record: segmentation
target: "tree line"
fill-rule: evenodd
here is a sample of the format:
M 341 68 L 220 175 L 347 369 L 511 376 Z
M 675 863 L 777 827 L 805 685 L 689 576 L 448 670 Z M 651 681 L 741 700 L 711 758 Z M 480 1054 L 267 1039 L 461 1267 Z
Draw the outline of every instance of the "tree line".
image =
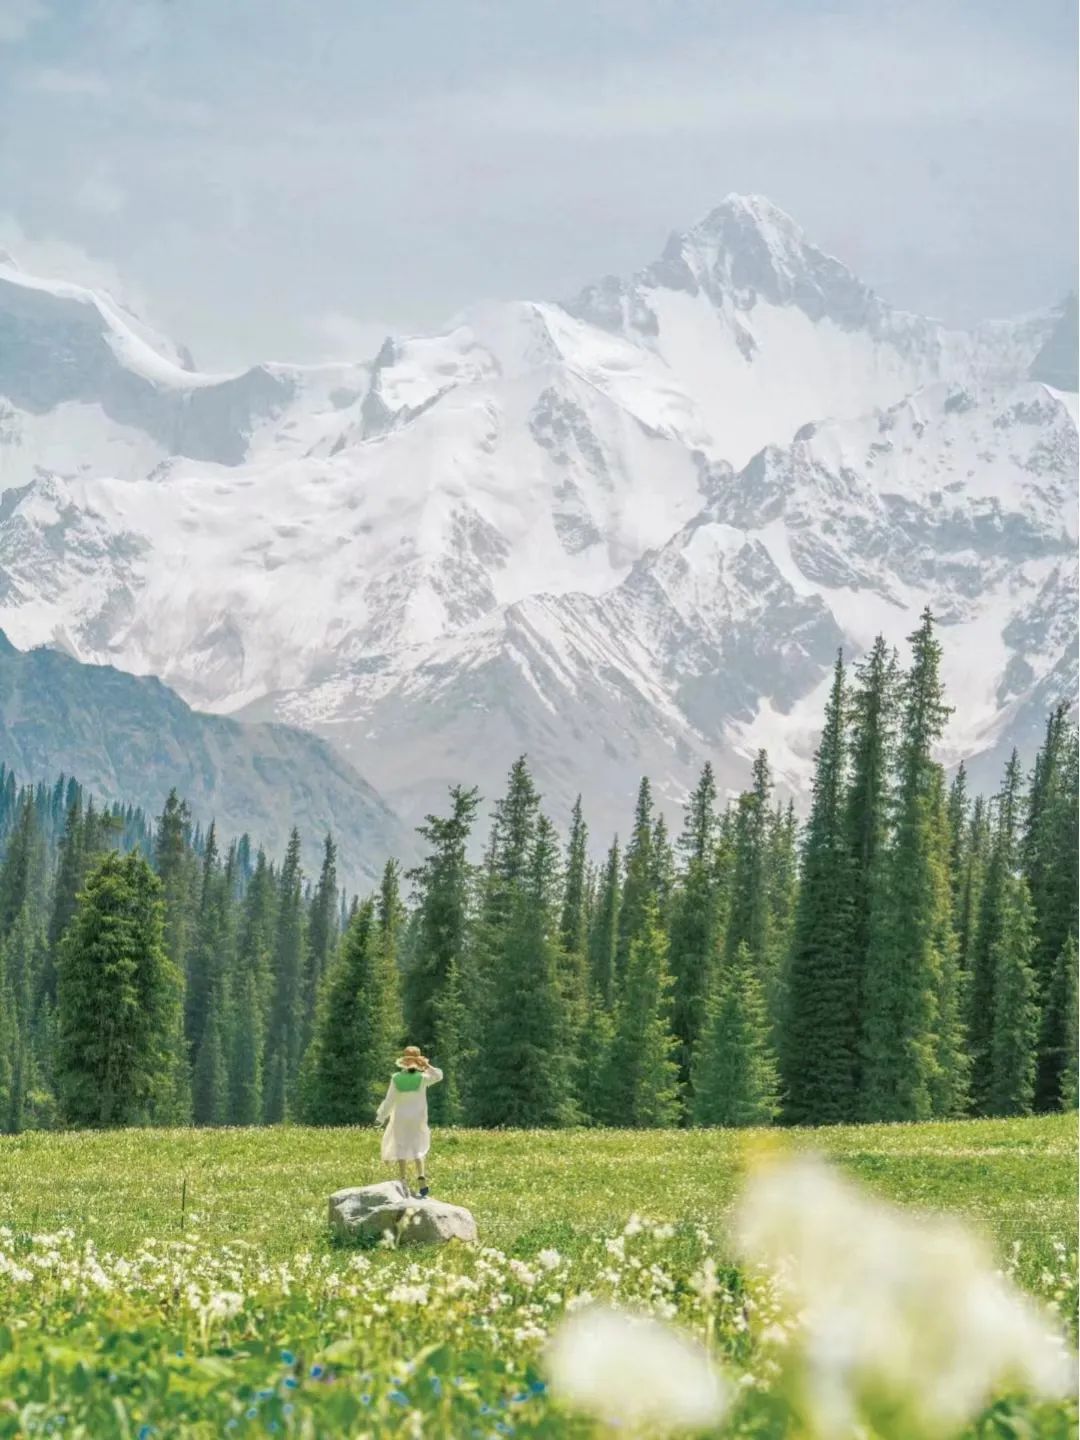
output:
M 23 788 L 0 766 L 0 1127 L 369 1122 L 401 1043 L 420 1043 L 446 1073 L 430 1100 L 436 1122 L 491 1127 L 815 1124 L 1024 1113 L 1077 1105 L 1078 774 L 1076 729 L 1064 704 L 1052 712 L 1030 775 L 1013 754 L 995 797 L 970 796 L 963 765 L 950 782 L 934 755 L 948 716 L 932 616 L 925 612 L 906 667 L 881 639 L 852 671 L 837 659 L 804 826 L 776 798 L 766 752 L 756 755 L 749 789 L 724 803 L 707 763 L 674 840 L 642 779 L 630 830 L 595 864 L 580 800 L 561 843 L 522 758 L 495 805 L 480 861 L 472 859 L 481 803 L 476 790 L 452 786 L 446 811 L 419 826 L 424 858 L 407 874 L 391 859 L 374 894 L 347 900 L 338 883 L 334 842 L 327 836 L 317 877 L 305 877 L 297 832 L 277 865 L 244 836 L 222 849 L 213 824 L 204 833 L 174 791 L 153 823 L 132 807 L 98 807 L 75 779 Z

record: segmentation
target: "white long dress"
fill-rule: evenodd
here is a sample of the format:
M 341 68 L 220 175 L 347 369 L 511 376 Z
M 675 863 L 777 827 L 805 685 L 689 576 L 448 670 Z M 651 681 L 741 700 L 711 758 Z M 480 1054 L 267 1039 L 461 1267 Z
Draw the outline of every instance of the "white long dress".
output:
M 408 1161 L 422 1161 L 429 1152 L 431 1139 L 428 1123 L 427 1089 L 443 1079 L 443 1071 L 431 1065 L 422 1075 L 421 1087 L 412 1091 L 399 1091 L 391 1080 L 387 1092 L 376 1113 L 376 1123 L 387 1121 L 381 1141 L 381 1157 L 384 1162 Z

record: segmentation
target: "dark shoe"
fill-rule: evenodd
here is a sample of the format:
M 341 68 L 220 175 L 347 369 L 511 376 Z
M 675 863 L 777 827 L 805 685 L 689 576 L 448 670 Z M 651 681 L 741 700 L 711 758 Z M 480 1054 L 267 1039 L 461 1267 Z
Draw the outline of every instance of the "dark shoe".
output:
M 420 1198 L 427 1198 L 430 1192 L 425 1176 L 418 1177 L 419 1183 L 419 1194 Z

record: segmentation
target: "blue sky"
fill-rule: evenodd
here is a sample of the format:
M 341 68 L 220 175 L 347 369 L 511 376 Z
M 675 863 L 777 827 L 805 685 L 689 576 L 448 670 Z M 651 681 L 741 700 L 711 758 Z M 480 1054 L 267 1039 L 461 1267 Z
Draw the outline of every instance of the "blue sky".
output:
M 732 190 L 764 192 L 893 302 L 962 323 L 1048 304 L 1076 281 L 1076 7 L 1061 0 L 826 3 L 766 0 L 230 0 L 0 0 L 0 240 L 25 266 L 113 284 L 210 366 L 367 353 L 383 331 L 439 325 L 473 299 L 519 296 L 563 297 L 604 272 L 629 272 L 656 256 L 670 230 L 687 226 Z

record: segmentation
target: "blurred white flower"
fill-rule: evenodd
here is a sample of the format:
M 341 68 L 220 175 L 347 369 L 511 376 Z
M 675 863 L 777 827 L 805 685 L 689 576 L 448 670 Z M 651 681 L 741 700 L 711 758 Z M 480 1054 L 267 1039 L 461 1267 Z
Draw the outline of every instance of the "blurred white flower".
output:
M 726 1407 L 727 1387 L 703 1348 L 689 1337 L 654 1319 L 600 1306 L 573 1312 L 561 1323 L 548 1348 L 547 1361 L 552 1390 L 568 1405 L 612 1425 L 654 1426 L 668 1433 L 704 1429 L 717 1424 Z
M 391 1303 L 423 1305 L 428 1304 L 428 1289 L 425 1285 L 404 1283 L 395 1286 L 388 1293 L 387 1298 Z
M 817 1161 L 801 1159 L 769 1165 L 747 1183 L 735 1219 L 741 1256 L 768 1269 L 777 1279 L 781 1296 L 800 1328 L 788 1337 L 785 1364 L 820 1435 L 850 1435 L 871 1413 L 884 1435 L 930 1437 L 950 1435 L 982 1411 L 996 1394 L 1009 1388 L 1045 1398 L 1061 1397 L 1074 1387 L 1075 1362 L 1052 1322 L 997 1272 L 981 1244 L 955 1221 L 913 1214 L 865 1196 Z
M 237 1292 L 224 1291 L 213 1293 L 206 1307 L 207 1313 L 211 1319 L 227 1320 L 239 1313 L 243 1304 L 243 1295 Z
M 703 1302 L 710 1305 L 721 1288 L 717 1275 L 716 1261 L 711 1257 L 706 1257 L 701 1267 L 692 1277 L 689 1283 L 692 1290 L 696 1291 Z
M 536 1257 L 539 1264 L 546 1270 L 551 1271 L 558 1267 L 562 1258 L 558 1249 L 542 1249 Z

